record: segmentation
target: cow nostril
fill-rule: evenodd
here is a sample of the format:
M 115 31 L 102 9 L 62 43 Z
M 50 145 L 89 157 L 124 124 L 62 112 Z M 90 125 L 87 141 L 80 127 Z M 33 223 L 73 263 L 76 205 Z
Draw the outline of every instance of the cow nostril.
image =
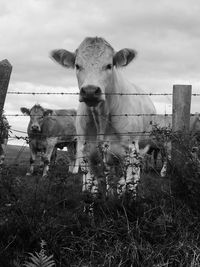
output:
M 98 86 L 97 89 L 95 91 L 95 95 L 100 95 L 101 94 L 101 90 Z
M 98 98 L 101 94 L 101 89 L 100 87 L 90 86 L 85 86 L 87 87 L 82 87 L 80 91 L 80 96 L 83 98 L 94 98 L 92 97 Z
M 37 126 L 32 126 L 32 129 L 35 130 L 39 129 L 39 127 Z
M 82 96 L 85 96 L 86 94 L 86 92 L 84 88 L 81 88 L 81 92 L 80 92 Z

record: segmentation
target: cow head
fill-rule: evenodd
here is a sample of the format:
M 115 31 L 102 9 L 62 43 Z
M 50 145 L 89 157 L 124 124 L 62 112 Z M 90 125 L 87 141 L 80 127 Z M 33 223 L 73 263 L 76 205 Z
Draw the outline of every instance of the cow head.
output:
M 99 102 L 105 101 L 106 96 L 109 92 L 113 85 L 114 74 L 113 73 L 115 67 L 120 67 L 128 65 L 132 60 L 135 57 L 136 53 L 134 50 L 125 48 L 117 52 L 115 52 L 111 45 L 102 38 L 94 37 L 96 38 L 87 38 L 83 41 L 75 52 L 75 53 L 70 52 L 63 49 L 57 50 L 52 51 L 51 55 L 53 59 L 63 66 L 69 68 L 75 68 L 78 81 L 79 89 L 80 89 L 79 100 L 81 102 L 85 102 L 89 106 L 97 106 Z
M 39 105 L 35 105 L 30 109 L 29 109 L 25 107 L 21 107 L 21 112 L 26 115 L 30 116 L 29 129 L 32 133 L 37 133 L 41 132 L 41 131 L 43 120 L 46 116 L 50 115 L 54 112 L 50 109 L 45 109 Z

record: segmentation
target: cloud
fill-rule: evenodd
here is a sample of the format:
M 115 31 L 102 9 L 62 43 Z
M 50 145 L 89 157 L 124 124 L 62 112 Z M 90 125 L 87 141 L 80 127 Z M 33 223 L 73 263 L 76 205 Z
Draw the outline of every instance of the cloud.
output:
M 157 0 L 153 1 L 145 0 L 126 0 L 122 1 L 118 0 L 67 0 L 17 0 L 13 1 L 0 1 L 0 31 L 3 37 L 0 41 L 0 60 L 7 58 L 13 66 L 9 87 L 9 91 L 56 91 L 63 91 L 77 90 L 77 81 L 73 70 L 68 70 L 57 65 L 49 58 L 50 51 L 59 48 L 63 48 L 74 51 L 86 36 L 102 36 L 117 50 L 126 47 L 135 48 L 138 52 L 138 56 L 133 63 L 123 70 L 123 74 L 131 81 L 143 88 L 148 92 L 172 92 L 173 84 L 193 84 L 193 92 L 200 92 L 200 84 L 199 77 L 200 69 L 199 58 L 200 36 L 200 3 L 196 0 Z M 7 95 L 5 109 L 7 113 L 18 113 L 21 105 L 31 106 L 36 102 L 41 103 L 45 106 L 58 108 L 77 106 L 79 98 L 70 96 L 24 95 Z M 152 97 L 158 110 L 164 112 L 165 105 L 169 105 L 169 99 L 156 97 Z M 28 123 L 21 118 L 9 118 L 13 126 L 25 129 Z M 192 111 L 200 111 L 199 102 L 199 97 L 192 97 Z

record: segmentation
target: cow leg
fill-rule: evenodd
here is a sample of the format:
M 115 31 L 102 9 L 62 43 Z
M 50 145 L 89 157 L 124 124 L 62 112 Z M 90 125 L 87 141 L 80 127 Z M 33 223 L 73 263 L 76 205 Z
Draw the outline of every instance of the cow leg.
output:
M 159 149 L 155 148 L 153 152 L 153 162 L 154 166 L 153 164 L 154 170 L 157 170 L 157 161 L 158 157 Z
M 150 170 L 151 162 L 151 154 L 149 154 L 147 153 L 144 158 L 144 161 L 142 171 L 147 172 L 151 171 Z
M 75 164 L 74 160 L 71 160 L 70 158 L 69 166 L 69 170 L 68 170 L 70 173 L 75 173 L 73 174 L 77 173 L 74 166 L 75 166 Z M 74 171 L 75 171 L 76 172 L 74 172 Z
M 69 155 L 69 172 L 74 174 L 78 173 L 79 167 L 79 163 L 76 153 L 76 142 L 74 143 L 73 141 L 71 144 L 70 143 L 68 147 L 67 147 Z
M 171 140 L 166 140 L 162 149 L 161 148 L 161 153 L 163 161 L 163 165 L 160 173 L 161 177 L 166 177 L 169 165 L 169 163 L 171 160 Z
M 77 174 L 79 170 L 79 164 L 80 166 L 79 158 L 76 157 L 75 162 L 74 160 L 73 168 L 71 172 L 74 174 Z M 70 171 L 70 170 L 69 169 L 69 171 Z
M 5 157 L 5 153 L 7 145 L 8 139 L 3 139 L 2 142 L 2 144 L 0 144 L 0 166 L 4 163 Z
M 43 156 L 44 167 L 43 172 L 42 178 L 43 177 L 47 176 L 49 169 L 49 167 L 51 159 L 52 154 L 55 148 L 55 146 L 57 143 L 57 138 L 47 138 L 46 142 L 47 144 L 46 151 L 44 155 Z
M 100 152 L 102 155 L 103 162 L 104 166 L 103 165 L 104 171 L 104 175 L 106 183 L 106 197 L 108 197 L 110 195 L 114 195 L 114 189 L 112 185 L 111 187 L 111 175 L 112 167 L 109 163 L 110 153 L 109 149 L 110 150 L 108 142 L 101 142 L 99 146 Z
M 75 155 L 75 161 L 72 172 L 74 174 L 78 173 L 79 169 L 79 168 L 81 165 L 81 163 L 83 159 L 83 152 L 84 146 L 82 141 L 77 142 L 79 141 L 76 142 Z
M 166 177 L 167 171 L 167 160 L 164 160 L 162 168 L 160 172 L 160 176 L 162 177 Z
M 171 155 L 166 155 L 166 157 L 164 159 L 161 171 L 160 172 L 160 176 L 162 177 L 166 177 L 169 165 L 169 161 L 171 161 Z
M 137 186 L 140 179 L 140 161 L 139 154 L 137 150 L 137 144 L 136 146 L 134 142 L 130 145 L 129 146 L 129 151 L 126 153 L 124 165 L 124 176 L 121 177 L 118 183 L 117 188 L 117 192 L 120 197 L 125 193 L 127 193 L 133 197 L 134 198 L 136 197 L 137 191 Z
M 36 158 L 37 153 L 36 152 L 30 144 L 30 166 L 28 172 L 27 171 L 26 176 L 29 176 L 33 174 L 34 170 L 34 165 Z
M 57 149 L 58 148 L 54 147 L 51 157 L 51 160 L 50 160 L 53 165 L 55 165 L 56 161 L 57 153 Z
M 3 164 L 5 156 L 4 154 L 4 150 L 2 145 L 0 143 L 0 166 Z
M 78 160 L 78 164 L 80 164 L 80 167 L 83 174 L 82 179 L 82 193 L 86 193 L 84 199 L 84 212 L 88 213 L 88 215 L 92 218 L 93 218 L 94 208 L 94 201 L 96 198 L 98 194 L 98 184 L 97 180 L 91 170 L 91 165 L 87 156 L 86 149 L 87 149 L 87 145 L 85 141 L 83 140 L 79 141 L 77 144 L 77 152 L 76 157 Z
M 92 175 L 91 170 L 91 168 L 89 160 L 87 156 L 86 150 L 87 148 L 87 144 L 85 140 L 81 138 L 79 138 L 77 145 L 76 160 L 78 160 L 78 164 L 80 164 L 80 167 L 83 174 L 82 183 L 82 192 L 86 192 L 84 191 L 91 192 L 96 192 L 96 189 L 94 185 L 93 186 L 94 175 Z
M 96 198 L 98 194 L 98 183 L 96 178 L 95 180 L 95 176 L 92 174 L 91 169 L 89 162 L 85 157 L 80 163 L 80 166 L 83 173 L 83 178 L 82 183 L 83 181 L 82 188 L 82 192 L 84 193 L 89 193 L 89 199 L 87 194 L 85 195 L 87 196 L 84 200 L 84 212 L 86 212 L 93 220 L 94 216 L 94 201 Z
M 83 153 L 79 153 L 78 150 L 78 142 L 76 141 L 73 148 L 74 151 L 73 151 L 75 158 L 72 171 L 73 174 L 77 174 L 79 172 L 80 162 L 82 154 Z
M 167 173 L 168 159 L 167 150 L 164 146 L 161 150 L 162 166 L 160 173 L 161 178 L 162 177 L 166 177 Z
M 82 191 L 85 192 L 90 192 L 96 199 L 96 196 L 98 192 L 98 184 L 97 180 L 91 170 L 90 164 L 88 160 L 86 158 L 81 161 L 81 169 L 83 173 L 83 182 Z

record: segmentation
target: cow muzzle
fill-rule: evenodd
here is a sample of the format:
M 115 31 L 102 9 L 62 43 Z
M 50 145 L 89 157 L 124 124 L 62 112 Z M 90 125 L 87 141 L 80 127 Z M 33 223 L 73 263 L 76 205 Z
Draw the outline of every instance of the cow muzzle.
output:
M 40 132 L 40 128 L 39 125 L 32 125 L 31 128 L 32 132 Z
M 103 101 L 102 92 L 101 88 L 96 86 L 89 85 L 89 86 L 82 87 L 80 91 L 79 100 L 80 102 L 84 102 L 89 106 L 97 106 L 99 102 Z

